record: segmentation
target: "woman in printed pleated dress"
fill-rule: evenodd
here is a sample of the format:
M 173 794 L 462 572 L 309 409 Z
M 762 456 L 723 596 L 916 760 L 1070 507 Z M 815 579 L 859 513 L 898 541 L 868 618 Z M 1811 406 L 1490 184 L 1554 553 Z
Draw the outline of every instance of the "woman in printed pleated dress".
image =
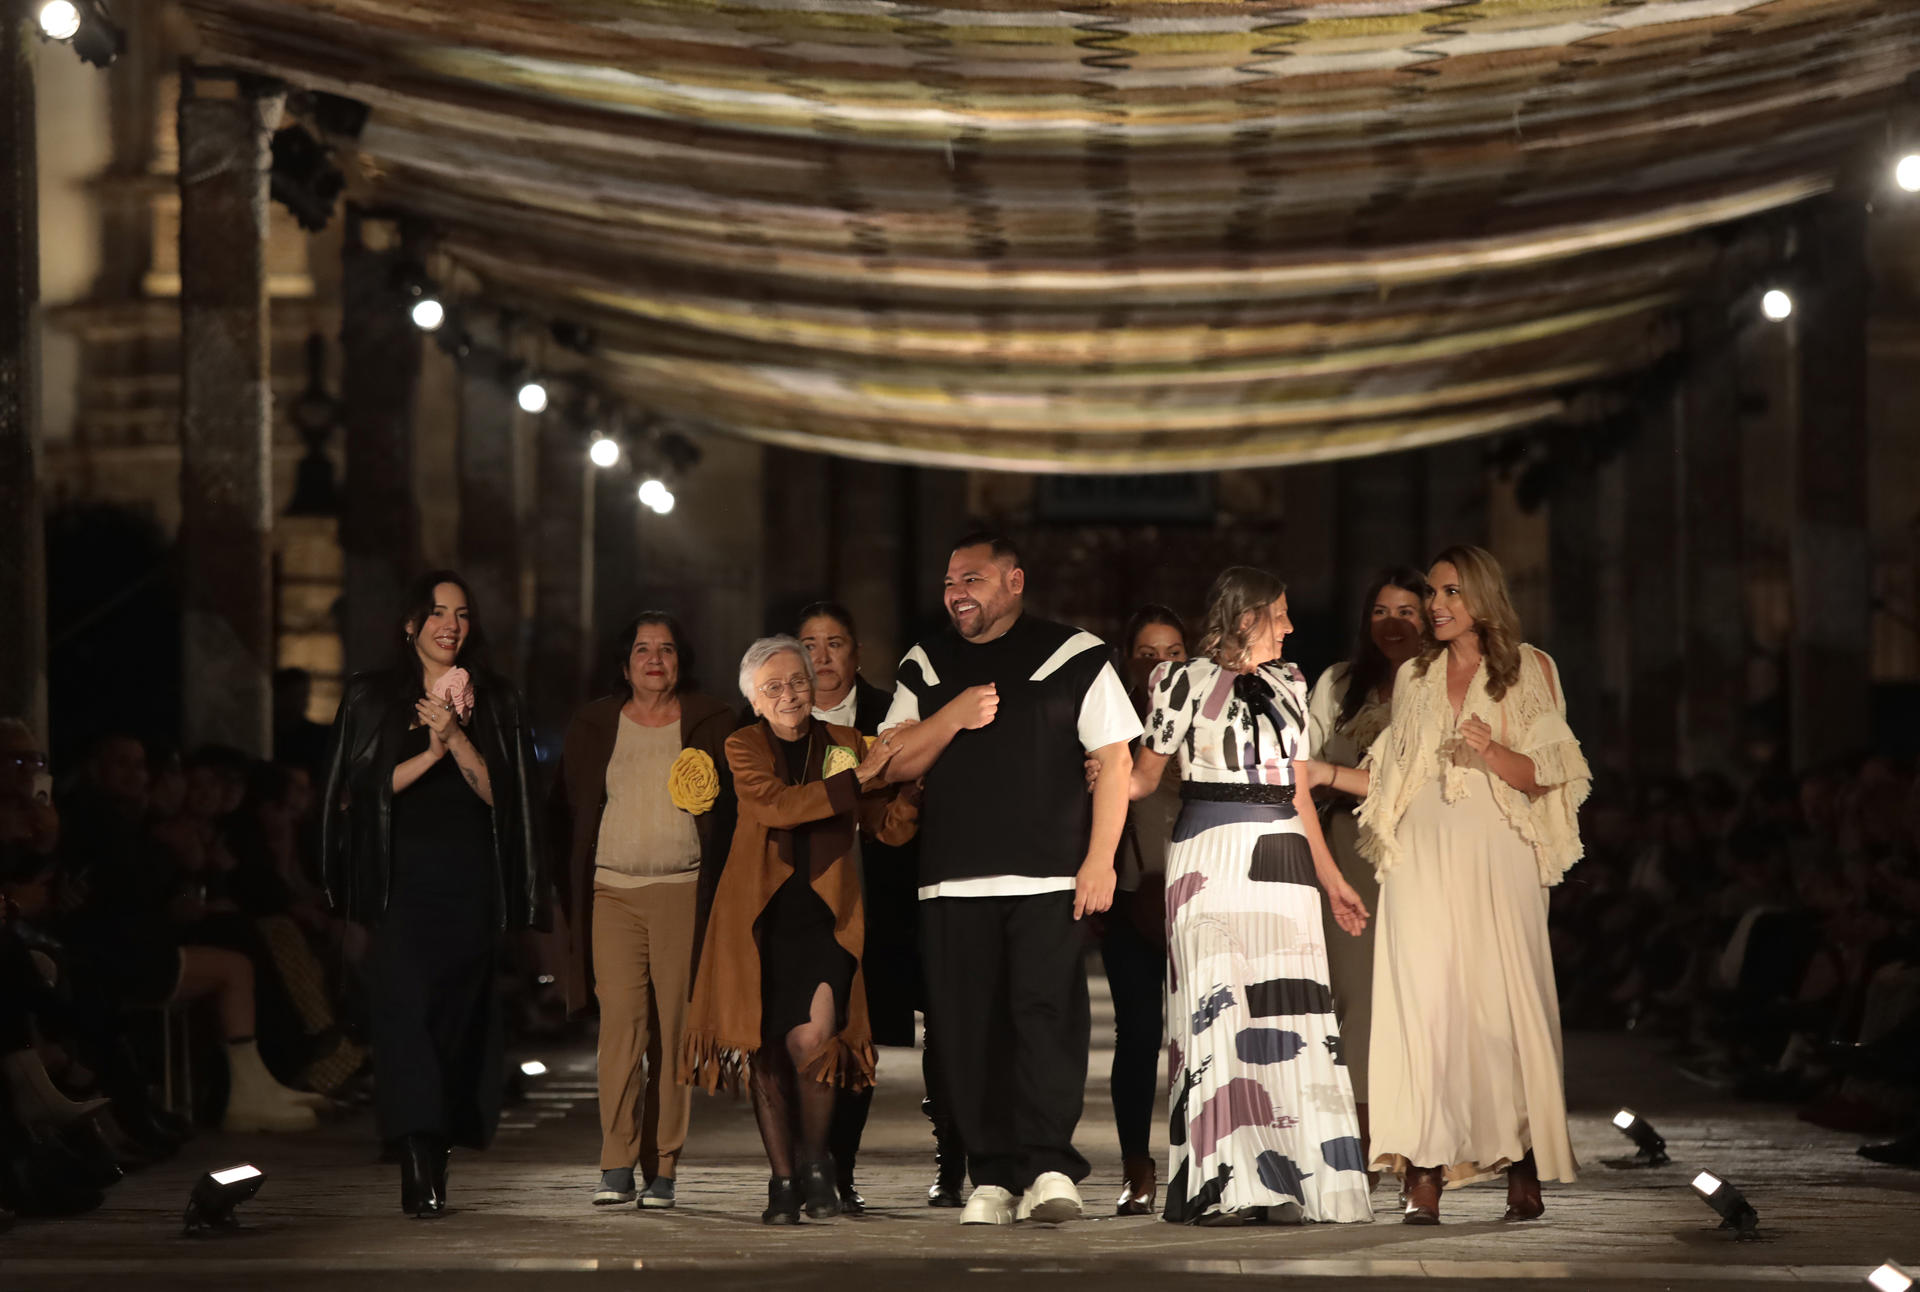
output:
M 1350 935 L 1362 932 L 1368 914 L 1333 862 L 1313 813 L 1294 807 L 1294 759 L 1306 757 L 1307 691 L 1300 670 L 1279 657 L 1290 626 L 1284 583 L 1266 571 L 1232 566 L 1218 577 L 1211 589 L 1201 659 L 1160 665 L 1151 676 L 1148 727 L 1133 767 L 1132 794 L 1139 799 L 1154 791 L 1167 757 L 1179 756 L 1183 806 L 1169 852 L 1166 879 L 1171 1160 L 1165 1218 L 1174 1222 L 1229 1226 L 1253 1221 L 1357 1221 L 1371 1219 L 1365 1165 L 1329 987 L 1320 884 L 1337 921 Z

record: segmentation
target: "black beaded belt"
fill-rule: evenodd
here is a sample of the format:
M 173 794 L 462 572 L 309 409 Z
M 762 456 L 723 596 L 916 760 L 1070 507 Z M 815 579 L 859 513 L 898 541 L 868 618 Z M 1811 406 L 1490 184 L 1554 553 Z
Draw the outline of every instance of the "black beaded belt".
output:
M 1224 802 L 1281 805 L 1292 804 L 1295 786 L 1247 783 L 1182 781 L 1180 793 L 1183 801 Z

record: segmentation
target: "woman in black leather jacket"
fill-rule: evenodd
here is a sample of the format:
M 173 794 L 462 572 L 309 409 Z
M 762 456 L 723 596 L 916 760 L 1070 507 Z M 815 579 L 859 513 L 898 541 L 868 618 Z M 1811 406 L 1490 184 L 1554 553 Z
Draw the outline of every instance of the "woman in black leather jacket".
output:
M 402 1167 L 402 1208 L 418 1218 L 439 1215 L 445 1207 L 449 1147 L 485 1148 L 496 1129 L 504 1085 L 504 1022 L 492 982 L 500 933 L 548 926 L 547 880 L 533 812 L 533 759 L 517 696 L 507 683 L 479 669 L 485 646 L 476 609 L 461 576 L 442 569 L 415 580 L 396 631 L 398 657 L 392 670 L 352 678 L 333 726 L 320 842 L 329 899 L 338 912 L 375 930 L 369 968 L 378 1126 Z

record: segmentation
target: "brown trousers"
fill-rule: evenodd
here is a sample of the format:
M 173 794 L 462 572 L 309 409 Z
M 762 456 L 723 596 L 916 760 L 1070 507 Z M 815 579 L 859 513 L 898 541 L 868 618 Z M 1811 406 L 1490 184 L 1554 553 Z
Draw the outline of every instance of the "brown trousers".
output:
M 601 1170 L 637 1167 L 642 1179 L 673 1178 L 688 1129 L 691 1091 L 676 1082 L 675 1073 L 688 1006 L 698 883 L 686 880 L 626 889 L 595 884 L 592 914 L 592 956 L 600 1014 L 598 1049 L 598 1096 L 603 1138 Z

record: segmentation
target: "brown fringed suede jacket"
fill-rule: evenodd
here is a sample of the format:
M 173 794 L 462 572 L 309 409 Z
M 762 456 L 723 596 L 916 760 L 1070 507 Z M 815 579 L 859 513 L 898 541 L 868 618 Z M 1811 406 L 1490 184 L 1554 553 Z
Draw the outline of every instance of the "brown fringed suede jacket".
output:
M 835 941 L 856 959 L 843 1029 L 802 1066 L 815 1081 L 861 1090 L 873 1084 L 875 1062 L 860 963 L 865 937 L 865 916 L 860 879 L 853 856 L 857 831 L 885 845 L 906 843 L 918 829 L 918 787 L 877 784 L 864 795 L 852 768 L 821 779 L 827 748 L 838 744 L 860 757 L 865 743 L 857 731 L 814 721 L 810 730 L 808 765 L 794 774 L 764 721 L 734 733 L 724 745 L 738 805 L 738 821 L 708 919 L 679 1060 L 679 1080 L 684 1084 L 738 1090 L 748 1061 L 761 1045 L 762 976 L 755 922 L 794 869 L 795 829 L 807 828 L 812 887 L 835 915 Z

